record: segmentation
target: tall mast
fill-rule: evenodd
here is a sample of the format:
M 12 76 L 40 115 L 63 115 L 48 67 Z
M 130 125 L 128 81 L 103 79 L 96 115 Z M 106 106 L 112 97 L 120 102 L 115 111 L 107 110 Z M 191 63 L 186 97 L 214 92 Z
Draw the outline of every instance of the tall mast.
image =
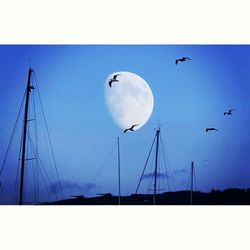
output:
M 157 176 L 158 160 L 158 152 L 159 140 L 160 128 L 158 128 L 156 132 L 156 151 L 155 164 L 154 179 L 154 190 L 153 203 L 155 206 L 156 202 L 156 198 L 157 182 Z
M 121 195 L 120 180 L 120 148 L 119 141 L 119 137 L 117 138 L 118 146 L 118 188 L 119 194 L 118 203 L 120 206 L 121 202 Z
M 190 198 L 190 205 L 194 204 L 193 203 L 193 183 L 194 177 L 193 179 L 194 175 L 194 163 L 192 160 L 191 165 L 191 183 Z
M 30 85 L 31 75 L 33 71 L 30 67 L 28 74 L 28 79 L 26 91 L 26 98 L 24 116 L 24 121 L 23 132 L 22 149 L 21 168 L 20 186 L 19 201 L 19 205 L 22 205 L 23 203 L 23 195 L 24 177 L 25 159 L 26 144 L 27 130 L 28 117 L 29 101 L 29 97 L 31 89 L 34 89 L 34 87 Z

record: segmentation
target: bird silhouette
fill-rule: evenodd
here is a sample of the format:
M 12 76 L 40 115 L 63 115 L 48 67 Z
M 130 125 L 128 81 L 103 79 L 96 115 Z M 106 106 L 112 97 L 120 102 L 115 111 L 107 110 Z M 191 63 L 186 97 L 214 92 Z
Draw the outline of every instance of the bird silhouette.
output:
M 178 63 L 178 62 L 182 62 L 186 61 L 191 60 L 191 59 L 187 57 L 183 57 L 178 59 L 175 61 L 176 66 Z
M 117 77 L 121 74 L 117 74 L 115 75 L 114 75 L 112 79 L 110 79 L 109 83 L 110 89 L 112 86 L 112 82 L 117 82 L 120 80 L 117 80 Z
M 232 115 L 232 111 L 237 109 L 231 109 L 227 112 L 224 112 L 224 115 Z
M 139 125 L 140 124 L 137 124 L 133 125 L 129 128 L 125 129 L 124 132 L 125 133 L 130 130 L 130 131 L 134 131 L 134 127 Z
M 214 128 L 206 128 L 206 132 L 211 131 L 220 131 L 218 129 Z

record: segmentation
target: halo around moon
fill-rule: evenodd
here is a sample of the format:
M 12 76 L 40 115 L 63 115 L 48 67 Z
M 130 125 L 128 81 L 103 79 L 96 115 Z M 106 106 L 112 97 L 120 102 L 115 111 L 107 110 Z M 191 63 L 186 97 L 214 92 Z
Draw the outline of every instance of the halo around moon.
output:
M 129 72 L 114 72 L 108 76 L 105 82 L 105 97 L 108 109 L 114 121 L 120 128 L 125 129 L 130 127 L 135 124 L 140 124 L 133 129 L 136 130 L 140 128 L 146 124 L 150 117 L 152 113 L 154 105 L 154 100 L 152 92 L 148 84 L 143 78 L 136 74 Z M 117 74 L 119 74 L 117 77 L 117 81 L 112 82 L 111 88 L 109 85 L 109 81 Z

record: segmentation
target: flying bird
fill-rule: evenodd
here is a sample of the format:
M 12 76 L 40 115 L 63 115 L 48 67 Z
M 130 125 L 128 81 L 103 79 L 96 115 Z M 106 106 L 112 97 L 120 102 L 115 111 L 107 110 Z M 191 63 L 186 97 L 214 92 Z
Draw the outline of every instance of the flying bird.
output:
M 206 128 L 206 132 L 211 131 L 220 131 L 218 129 L 214 128 Z
M 178 59 L 175 61 L 176 66 L 178 63 L 178 62 L 182 62 L 186 61 L 191 60 L 191 59 L 187 57 L 183 57 Z
M 112 86 L 112 82 L 117 82 L 120 80 L 117 80 L 117 77 L 121 74 L 116 74 L 116 76 L 115 74 L 111 80 L 110 78 L 109 84 L 110 88 Z
M 231 109 L 227 112 L 224 112 L 224 115 L 232 115 L 232 111 L 237 109 Z
M 130 131 L 134 131 L 134 127 L 139 125 L 140 124 L 137 124 L 133 125 L 129 128 L 125 129 L 124 132 L 125 133 L 130 130 Z

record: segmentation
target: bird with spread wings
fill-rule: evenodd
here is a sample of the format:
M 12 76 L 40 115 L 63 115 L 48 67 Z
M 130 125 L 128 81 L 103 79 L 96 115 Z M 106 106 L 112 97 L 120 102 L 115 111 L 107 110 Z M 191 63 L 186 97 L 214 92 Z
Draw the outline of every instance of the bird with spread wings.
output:
M 139 126 L 139 124 L 135 124 L 133 125 L 129 128 L 125 129 L 124 132 L 125 133 L 128 131 L 134 131 L 134 127 Z
M 176 66 L 178 63 L 178 62 L 182 62 L 186 61 L 191 60 L 191 59 L 187 57 L 183 57 L 178 59 L 175 61 Z
M 110 79 L 108 83 L 110 88 L 112 87 L 112 83 L 114 82 L 118 82 L 120 81 L 116 78 L 121 74 L 115 74 L 112 79 Z

